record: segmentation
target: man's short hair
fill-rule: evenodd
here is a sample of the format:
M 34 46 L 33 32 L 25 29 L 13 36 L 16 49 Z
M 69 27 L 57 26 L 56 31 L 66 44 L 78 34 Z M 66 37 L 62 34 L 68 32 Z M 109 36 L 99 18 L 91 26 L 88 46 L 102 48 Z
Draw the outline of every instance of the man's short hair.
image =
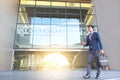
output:
M 94 29 L 94 26 L 92 25 L 88 25 L 88 28 L 91 27 Z

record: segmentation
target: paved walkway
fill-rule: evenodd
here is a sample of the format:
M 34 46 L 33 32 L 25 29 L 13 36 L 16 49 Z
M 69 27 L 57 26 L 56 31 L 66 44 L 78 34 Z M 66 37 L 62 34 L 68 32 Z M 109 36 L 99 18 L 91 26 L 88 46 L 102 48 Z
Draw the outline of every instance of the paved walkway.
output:
M 47 70 L 41 71 L 43 70 L 39 71 L 1 71 L 0 74 L 0 80 L 85 80 L 81 77 L 86 73 L 86 70 L 82 69 L 83 70 L 79 69 L 75 69 L 73 70 Z M 120 80 L 120 71 L 102 71 L 101 75 L 101 79 L 98 80 Z M 96 73 L 97 72 L 93 70 L 91 76 L 92 77 L 88 80 L 95 80 L 94 78 Z

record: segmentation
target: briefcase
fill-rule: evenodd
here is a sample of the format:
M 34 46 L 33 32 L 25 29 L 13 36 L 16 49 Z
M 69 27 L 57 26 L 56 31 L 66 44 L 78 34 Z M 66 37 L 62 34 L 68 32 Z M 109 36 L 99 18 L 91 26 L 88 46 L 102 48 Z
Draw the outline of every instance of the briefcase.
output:
M 99 57 L 99 63 L 101 67 L 105 67 L 108 66 L 108 57 L 104 54 L 100 54 Z

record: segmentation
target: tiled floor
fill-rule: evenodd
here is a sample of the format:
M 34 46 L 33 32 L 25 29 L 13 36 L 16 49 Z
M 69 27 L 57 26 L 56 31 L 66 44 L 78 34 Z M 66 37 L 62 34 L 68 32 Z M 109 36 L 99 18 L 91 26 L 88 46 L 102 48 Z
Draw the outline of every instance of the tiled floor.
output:
M 43 70 L 39 71 L 1 71 L 0 74 L 0 80 L 84 80 L 82 76 L 86 73 L 86 70 L 82 69 L 67 70 L 63 70 L 63 69 L 61 70 L 47 70 L 41 71 Z M 102 71 L 101 76 L 102 77 L 98 80 L 120 80 L 120 71 Z M 94 79 L 96 72 L 94 69 L 91 73 L 91 78 L 88 80 L 94 80 Z

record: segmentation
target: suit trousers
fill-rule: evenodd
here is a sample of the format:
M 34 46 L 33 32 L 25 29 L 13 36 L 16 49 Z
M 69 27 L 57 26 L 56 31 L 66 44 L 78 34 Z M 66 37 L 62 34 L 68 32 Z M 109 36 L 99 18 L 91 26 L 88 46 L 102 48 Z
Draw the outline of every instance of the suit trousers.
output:
M 89 74 L 90 76 L 91 70 L 91 69 L 93 61 L 97 62 L 96 63 L 96 65 L 97 73 L 95 74 L 100 75 L 100 70 L 101 72 L 99 62 L 99 54 L 100 56 L 99 50 L 93 51 L 95 50 L 90 50 L 88 54 L 88 58 L 87 69 L 87 74 Z

